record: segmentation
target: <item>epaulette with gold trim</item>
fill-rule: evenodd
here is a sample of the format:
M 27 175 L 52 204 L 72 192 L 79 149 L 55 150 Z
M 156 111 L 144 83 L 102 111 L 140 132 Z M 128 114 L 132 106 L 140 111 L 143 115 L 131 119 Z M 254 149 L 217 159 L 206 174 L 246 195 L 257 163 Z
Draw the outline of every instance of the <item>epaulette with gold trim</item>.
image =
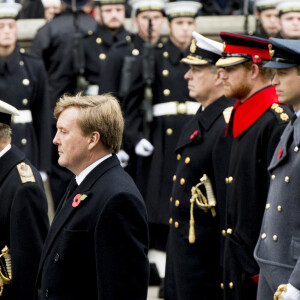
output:
M 17 165 L 17 167 L 22 183 L 32 182 L 36 182 L 34 175 L 30 166 L 23 162 L 21 162 L 21 163 Z
M 223 110 L 223 116 L 226 123 L 227 125 L 229 122 L 230 118 L 233 108 L 233 106 L 230 106 Z
M 276 115 L 283 121 L 287 121 L 291 118 L 289 116 L 284 110 L 278 103 L 273 103 L 271 107 L 271 110 L 277 113 Z

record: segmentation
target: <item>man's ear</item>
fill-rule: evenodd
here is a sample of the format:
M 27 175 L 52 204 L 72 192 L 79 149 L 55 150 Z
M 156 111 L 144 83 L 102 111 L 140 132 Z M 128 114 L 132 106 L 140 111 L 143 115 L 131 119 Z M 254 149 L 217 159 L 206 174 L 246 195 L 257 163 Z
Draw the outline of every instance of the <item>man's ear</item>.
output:
M 93 148 L 97 145 L 100 140 L 100 133 L 96 131 L 95 131 L 93 132 L 92 132 L 90 136 L 89 145 L 88 149 L 92 149 Z
M 258 77 L 260 72 L 259 68 L 257 64 L 253 63 L 251 67 L 251 79 L 254 79 Z
M 220 68 L 218 68 L 216 72 L 216 75 L 215 86 L 218 86 L 223 84 L 223 80 L 221 74 L 222 76 L 222 72 L 224 72 L 224 69 Z

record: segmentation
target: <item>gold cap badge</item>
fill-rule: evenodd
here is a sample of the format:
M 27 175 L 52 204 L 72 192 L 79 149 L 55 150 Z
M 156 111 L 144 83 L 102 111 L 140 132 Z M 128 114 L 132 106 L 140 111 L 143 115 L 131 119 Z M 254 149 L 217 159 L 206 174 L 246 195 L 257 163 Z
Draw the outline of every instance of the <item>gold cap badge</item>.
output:
M 191 53 L 195 53 L 197 48 L 195 39 L 193 39 L 190 47 L 190 51 Z
M 268 45 L 269 51 L 269 53 L 271 57 L 273 57 L 275 53 L 275 50 L 272 50 L 272 44 L 270 44 Z

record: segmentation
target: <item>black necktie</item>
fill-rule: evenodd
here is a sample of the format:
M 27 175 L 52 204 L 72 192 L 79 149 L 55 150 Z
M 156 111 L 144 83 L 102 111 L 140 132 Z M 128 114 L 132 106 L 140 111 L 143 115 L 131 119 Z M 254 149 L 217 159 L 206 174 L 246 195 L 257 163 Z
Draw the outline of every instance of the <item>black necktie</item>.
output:
M 76 181 L 75 177 L 73 177 L 72 180 L 71 180 L 69 185 L 67 191 L 64 201 L 63 206 L 65 205 L 68 198 L 75 190 L 78 186 L 78 185 Z

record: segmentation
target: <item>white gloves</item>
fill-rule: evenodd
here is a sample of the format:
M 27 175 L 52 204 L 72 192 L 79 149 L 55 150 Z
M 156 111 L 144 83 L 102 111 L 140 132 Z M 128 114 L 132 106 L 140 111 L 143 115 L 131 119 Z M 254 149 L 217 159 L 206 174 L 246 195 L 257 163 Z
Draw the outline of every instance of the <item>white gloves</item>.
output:
M 48 177 L 46 172 L 44 171 L 40 171 L 40 174 L 43 182 L 45 182 L 46 181 Z
M 129 158 L 130 158 L 128 154 L 125 151 L 121 149 L 117 154 L 116 154 L 120 162 L 121 167 L 125 168 L 128 164 Z
M 153 145 L 147 140 L 143 138 L 143 139 L 140 140 L 135 147 L 135 153 L 140 156 L 145 157 L 150 156 L 152 153 L 154 149 Z
M 285 300 L 300 300 L 300 291 L 297 289 L 292 285 L 291 284 L 287 284 L 287 290 L 282 292 L 281 295 L 282 299 Z

